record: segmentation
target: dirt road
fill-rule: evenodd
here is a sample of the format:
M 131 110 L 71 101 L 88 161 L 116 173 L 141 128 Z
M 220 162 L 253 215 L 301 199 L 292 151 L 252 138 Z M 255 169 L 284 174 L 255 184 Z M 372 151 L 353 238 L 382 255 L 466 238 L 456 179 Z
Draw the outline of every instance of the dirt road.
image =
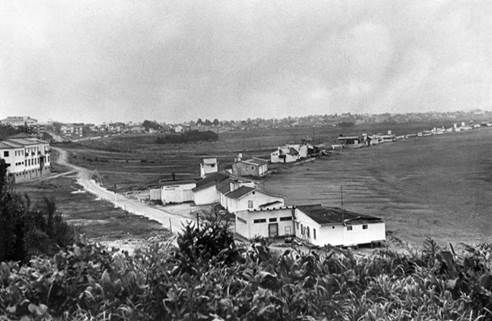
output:
M 126 196 L 108 190 L 97 183 L 92 177 L 93 173 L 91 170 L 71 164 L 68 160 L 68 153 L 63 149 L 51 147 L 60 153 L 57 162 L 58 164 L 72 168 L 77 174 L 77 182 L 85 190 L 101 199 L 106 200 L 112 203 L 117 207 L 121 208 L 126 211 L 133 214 L 147 217 L 158 222 L 176 234 L 182 230 L 182 227 L 192 220 L 189 216 L 185 216 L 168 212 L 161 209 L 155 208 L 136 200 L 127 198 Z

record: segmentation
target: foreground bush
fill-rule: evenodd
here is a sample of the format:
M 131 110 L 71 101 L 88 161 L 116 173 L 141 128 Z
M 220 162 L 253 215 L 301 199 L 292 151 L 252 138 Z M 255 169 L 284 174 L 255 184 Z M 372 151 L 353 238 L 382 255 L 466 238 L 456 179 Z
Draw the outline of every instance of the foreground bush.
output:
M 22 197 L 12 191 L 11 186 L 7 181 L 6 176 L 6 171 L 7 167 L 4 160 L 0 160 L 0 261 L 5 261 L 9 260 L 26 262 L 31 255 L 44 254 L 52 255 L 57 252 L 60 248 L 73 243 L 75 234 L 72 228 L 63 221 L 61 214 L 56 211 L 56 207 L 54 201 L 47 199 L 42 203 L 33 208 L 28 197 Z
M 434 242 L 427 240 L 421 252 L 401 253 L 382 248 L 369 256 L 358 256 L 348 250 L 328 249 L 321 257 L 315 254 L 300 255 L 290 249 L 281 255 L 272 255 L 264 245 L 255 244 L 239 249 L 233 245 L 227 229 L 215 229 L 214 223 L 204 223 L 199 230 L 190 225 L 179 239 L 178 246 L 156 244 L 131 256 L 96 245 L 80 244 L 64 249 L 51 258 L 34 258 L 29 265 L 21 266 L 15 263 L 0 263 L 0 311 L 10 319 L 39 320 L 179 320 L 441 320 L 492 320 L 492 304 L 491 247 L 487 245 L 476 247 L 465 247 L 462 255 L 438 247 Z M 221 251 L 219 245 L 226 245 Z

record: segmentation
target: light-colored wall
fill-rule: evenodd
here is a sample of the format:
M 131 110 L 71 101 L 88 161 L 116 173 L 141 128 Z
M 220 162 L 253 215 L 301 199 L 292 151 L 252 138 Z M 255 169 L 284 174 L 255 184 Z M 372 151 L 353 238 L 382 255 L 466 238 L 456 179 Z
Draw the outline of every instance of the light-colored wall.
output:
M 363 244 L 385 240 L 385 225 L 384 221 L 379 223 L 367 223 L 367 229 L 363 229 L 363 224 L 352 225 L 352 229 L 350 232 L 345 226 L 344 238 L 343 245 L 350 245 Z
M 367 229 L 363 229 L 363 224 L 352 225 L 352 230 L 348 231 L 347 226 L 340 224 L 342 223 L 332 224 L 320 225 L 297 208 L 295 212 L 296 218 L 296 236 L 312 244 L 320 246 L 329 245 L 335 246 L 340 245 L 347 246 L 381 241 L 385 241 L 385 222 L 375 223 L 367 223 Z M 307 235 L 301 235 L 301 225 L 310 227 L 310 236 L 308 239 Z M 314 239 L 313 229 L 316 229 L 316 239 Z M 297 221 L 299 224 L 299 228 L 297 228 Z
M 280 218 L 287 217 L 292 217 L 292 209 L 288 208 L 281 209 L 264 211 L 240 211 L 236 213 L 236 233 L 250 240 L 256 236 L 269 237 L 269 224 L 278 224 L 278 236 L 291 236 L 294 232 L 292 220 L 280 220 Z M 260 223 L 255 223 L 253 222 L 258 219 L 264 219 L 267 221 Z
M 229 212 L 234 213 L 238 211 L 252 209 L 259 209 L 259 206 L 263 204 L 275 201 L 280 201 L 277 207 L 284 207 L 284 200 L 281 198 L 268 195 L 257 191 L 253 191 L 253 192 L 239 199 L 232 199 L 227 197 L 227 206 L 226 208 Z M 253 205 L 250 209 L 248 206 L 248 201 L 253 201 Z
M 191 201 L 193 201 L 193 193 L 192 189 L 197 185 L 194 182 L 189 184 L 183 184 L 163 186 L 161 192 L 161 199 L 162 203 L 166 204 L 171 203 L 181 203 Z
M 210 204 L 219 201 L 216 185 L 212 185 L 212 186 L 194 192 L 193 198 L 196 205 L 201 205 Z

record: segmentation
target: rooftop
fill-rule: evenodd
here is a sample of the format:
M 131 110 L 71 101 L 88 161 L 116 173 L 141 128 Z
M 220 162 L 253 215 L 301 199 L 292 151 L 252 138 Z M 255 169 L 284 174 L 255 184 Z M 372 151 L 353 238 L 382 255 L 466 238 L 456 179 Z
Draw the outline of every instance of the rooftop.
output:
M 194 191 L 198 191 L 214 185 L 227 179 L 228 175 L 225 173 L 219 172 L 215 172 L 217 173 L 213 173 L 209 174 L 202 179 L 196 183 L 196 187 L 192 190 Z
M 261 159 L 257 158 L 251 158 L 253 159 L 244 160 L 241 162 L 253 165 L 261 166 L 262 165 L 268 164 L 268 161 L 266 160 Z
M 48 144 L 47 142 L 34 138 L 9 138 L 0 142 L 0 148 L 7 149 L 21 148 L 25 146 L 28 146 L 42 144 Z
M 313 205 L 305 205 L 297 206 L 297 210 L 298 209 L 315 221 L 321 225 L 325 224 L 350 223 L 355 221 L 359 223 L 364 222 L 383 222 L 380 218 L 372 216 L 360 214 L 336 207 L 325 207 L 320 204 L 315 204 Z
M 202 158 L 202 163 L 205 164 L 215 164 L 217 163 L 217 159 L 215 158 L 204 158 L 203 160 Z
M 226 194 L 227 197 L 233 199 L 239 199 L 246 195 L 255 190 L 255 188 L 246 186 L 242 186 L 237 189 Z

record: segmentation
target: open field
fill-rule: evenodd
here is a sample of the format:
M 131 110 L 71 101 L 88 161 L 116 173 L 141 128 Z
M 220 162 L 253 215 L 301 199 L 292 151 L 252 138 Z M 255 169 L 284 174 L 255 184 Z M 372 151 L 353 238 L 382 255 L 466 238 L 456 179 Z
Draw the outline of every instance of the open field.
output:
M 477 130 L 464 133 L 410 139 L 406 141 L 357 150 L 345 151 L 325 160 L 318 160 L 301 166 L 285 169 L 267 179 L 263 185 L 266 190 L 282 195 L 287 198 L 289 204 L 323 203 L 329 206 L 341 206 L 341 186 L 343 186 L 344 208 L 382 217 L 387 223 L 387 229 L 393 231 L 398 238 L 418 244 L 428 235 L 442 242 L 448 241 L 473 243 L 492 240 L 492 128 L 482 128 Z
M 77 227 L 78 231 L 82 233 L 87 237 L 94 240 L 103 241 L 144 239 L 155 234 L 166 234 L 168 233 L 161 225 L 146 218 L 129 214 L 118 208 L 114 208 L 113 204 L 108 202 L 96 199 L 93 195 L 83 192 L 72 177 L 59 177 L 52 179 L 43 181 L 20 184 L 15 186 L 15 191 L 22 194 L 27 194 L 31 200 L 32 204 L 42 201 L 45 197 L 50 198 L 54 198 L 58 209 L 63 215 L 65 220 Z
M 363 132 L 374 133 L 385 133 L 389 128 L 397 135 L 409 133 L 415 133 L 420 130 L 445 125 L 449 127 L 449 123 L 418 123 L 414 124 L 390 124 L 360 125 L 349 128 L 323 127 L 317 128 L 259 129 L 252 131 L 244 131 L 220 133 L 218 142 L 211 142 L 180 144 L 155 144 L 156 136 L 111 137 L 106 139 L 59 145 L 70 152 L 70 163 L 92 169 L 96 169 L 104 185 L 113 190 L 123 191 L 157 185 L 159 179 L 170 179 L 174 171 L 178 179 L 195 177 L 199 175 L 199 162 L 202 157 L 218 157 L 222 169 L 231 164 L 234 156 L 241 151 L 245 157 L 255 156 L 269 158 L 269 154 L 279 145 L 298 142 L 307 137 L 313 137 L 315 143 L 322 143 L 331 144 L 335 142 L 338 135 L 359 134 Z

